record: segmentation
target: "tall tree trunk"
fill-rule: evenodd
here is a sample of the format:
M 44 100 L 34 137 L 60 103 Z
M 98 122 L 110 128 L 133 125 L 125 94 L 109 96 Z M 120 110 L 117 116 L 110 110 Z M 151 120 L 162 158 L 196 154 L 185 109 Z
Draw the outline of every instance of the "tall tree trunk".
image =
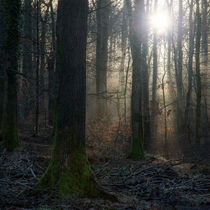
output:
M 150 119 L 149 100 L 149 74 L 148 70 L 149 68 L 147 63 L 148 47 L 148 30 L 147 25 L 143 25 L 146 21 L 145 16 L 146 18 L 148 14 L 143 10 L 142 11 L 141 19 L 142 31 L 142 51 L 141 59 L 142 61 L 142 85 L 143 105 L 143 120 L 144 136 L 144 140 L 145 148 L 148 149 L 149 149 L 151 134 L 150 123 Z M 149 6 L 147 1 L 147 10 L 149 10 Z
M 4 9 L 3 2 L 4 1 L 0 0 L 0 141 L 2 138 L 2 124 L 3 114 L 4 96 L 4 89 L 6 76 L 5 73 L 4 64 L 3 66 L 4 58 L 4 50 L 3 48 L 5 35 L 3 34 L 5 33 L 3 17 L 4 17 L 3 14 L 4 13 L 3 10 Z
M 190 111 L 191 102 L 192 88 L 193 68 L 193 62 L 194 44 L 194 37 L 193 20 L 193 0 L 191 0 L 190 6 L 189 21 L 189 45 L 188 68 L 188 88 L 186 98 L 185 116 L 185 126 L 187 130 L 188 138 L 189 142 L 190 140 L 190 132 L 191 134 L 190 125 L 190 121 L 189 117 Z
M 35 135 L 38 135 L 39 131 L 39 117 L 40 99 L 40 71 L 39 73 L 40 65 L 40 53 L 39 32 L 39 28 L 40 10 L 40 0 L 36 0 L 36 99 L 35 116 Z
M 156 137 L 157 126 L 156 113 L 154 108 L 157 102 L 156 95 L 157 97 L 157 85 L 158 69 L 158 65 L 157 48 L 157 33 L 158 32 L 154 31 L 153 38 L 153 69 L 152 86 L 152 109 L 151 118 L 152 132 L 154 137 Z M 158 0 L 155 0 L 154 9 L 156 12 Z
M 55 70 L 55 33 L 55 17 L 53 5 L 52 0 L 50 2 L 50 11 L 51 21 L 52 39 L 51 52 L 49 57 L 48 58 L 48 95 L 48 112 L 49 112 L 48 116 L 48 121 L 49 125 L 53 125 L 54 116 L 56 99 L 56 93 L 57 93 L 56 89 Z
M 200 1 L 198 0 L 196 0 L 196 38 L 196 55 L 195 59 L 196 63 L 196 129 L 195 127 L 196 143 L 199 144 L 200 144 L 200 132 L 201 114 L 201 83 L 200 66 L 200 49 L 201 31 L 201 22 L 200 5 Z
M 29 91 L 31 91 L 31 84 L 29 80 L 30 77 L 32 77 L 32 41 L 33 43 L 32 36 L 32 0 L 24 0 L 23 15 L 24 13 L 23 32 L 24 39 L 23 44 L 23 73 L 28 77 L 23 79 L 22 90 L 24 102 L 22 106 L 21 112 L 23 115 L 23 116 L 25 120 L 28 116 L 31 108 L 29 102 L 28 98 L 30 94 Z
M 4 9 L 4 13 L 3 18 L 5 29 L 5 37 L 3 50 L 5 58 L 4 65 L 5 70 L 7 78 L 6 87 L 5 104 L 3 120 L 3 127 L 2 129 L 4 146 L 10 151 L 13 151 L 20 143 L 18 136 L 17 123 L 17 85 L 16 74 L 18 70 L 18 49 L 20 36 L 19 33 L 20 14 L 21 0 L 3 0 Z
M 97 9 L 96 13 L 97 23 L 97 32 L 96 53 L 96 84 L 97 104 L 97 116 L 99 117 L 105 115 L 107 110 L 106 98 L 107 88 L 107 70 L 108 50 L 108 30 L 109 22 L 110 4 L 110 0 L 97 0 Z
M 209 30 L 208 19 L 208 5 L 207 0 L 202 0 L 202 37 L 202 43 L 203 59 L 204 71 L 203 88 L 203 93 L 205 105 L 204 106 L 204 110 L 206 118 L 207 126 L 209 129 L 210 127 L 210 123 L 208 117 L 208 107 L 209 101 L 207 100 L 208 94 L 207 95 L 208 83 L 208 75 L 209 71 L 208 66 L 208 34 Z
M 182 74 L 183 68 L 183 51 L 182 47 L 183 47 L 182 43 L 183 37 L 183 31 L 182 27 L 183 23 L 183 1 L 181 0 L 179 0 L 179 7 L 178 26 L 178 34 L 177 49 L 178 47 L 177 68 L 176 80 L 177 86 L 177 127 L 178 131 L 181 131 L 183 124 L 183 85 L 182 77 L 183 73 Z
M 64 196 L 74 194 L 90 197 L 96 197 L 100 196 L 100 191 L 97 189 L 93 173 L 90 168 L 85 151 L 85 134 L 86 80 L 86 48 L 87 26 L 88 1 L 84 0 L 77 1 L 73 0 L 59 0 L 58 10 L 57 31 L 57 69 L 59 76 L 59 90 L 56 108 L 56 130 L 54 146 L 52 157 L 48 168 L 36 187 L 38 188 L 51 188 L 58 187 L 59 195 Z
M 130 32 L 129 36 L 131 48 L 132 57 L 133 61 L 132 84 L 131 108 L 131 127 L 132 131 L 131 144 L 131 149 L 128 158 L 135 159 L 140 159 L 144 157 L 144 153 L 143 146 L 144 142 L 143 127 L 142 104 L 142 83 L 141 72 L 142 68 L 141 49 L 141 38 L 139 38 L 141 34 L 140 33 L 141 26 L 139 23 L 139 11 L 144 11 L 144 1 L 140 0 L 136 0 L 135 3 L 135 7 L 134 16 L 132 13 L 131 1 L 127 1 L 127 6 L 129 17 L 129 24 Z
M 44 18 L 40 13 L 41 23 L 41 29 L 40 52 L 40 86 L 41 106 L 41 110 L 46 112 L 46 108 L 45 104 L 46 100 L 46 35 L 47 25 L 46 25 L 48 21 L 49 15 L 49 5 L 48 3 L 46 10 L 44 14 Z
M 120 98 L 120 108 L 121 112 L 120 114 L 125 112 L 125 104 L 126 96 L 124 95 L 125 89 L 124 90 L 125 84 L 125 66 L 126 52 L 126 48 L 128 33 L 126 14 L 126 4 L 125 0 L 124 0 L 123 5 L 122 25 L 121 40 L 121 59 L 119 75 L 119 84 Z M 125 119 L 124 120 L 125 122 Z

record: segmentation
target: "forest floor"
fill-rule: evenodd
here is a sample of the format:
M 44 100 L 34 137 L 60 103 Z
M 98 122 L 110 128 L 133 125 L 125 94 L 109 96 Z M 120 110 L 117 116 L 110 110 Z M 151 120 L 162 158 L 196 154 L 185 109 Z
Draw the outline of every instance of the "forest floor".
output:
M 7 152 L 0 143 L 0 209 L 4 210 L 9 209 L 13 210 L 30 209 L 87 209 L 91 210 L 98 209 L 117 209 L 121 210 L 126 209 L 178 209 L 182 210 L 187 209 L 198 209 L 205 210 L 210 209 L 210 164 L 209 160 L 190 159 L 184 160 L 168 160 L 151 156 L 147 156 L 145 160 L 139 161 L 130 161 L 123 157 L 115 158 L 105 158 L 89 157 L 92 167 L 95 172 L 98 182 L 109 192 L 116 195 L 118 202 L 112 202 L 107 200 L 95 199 L 82 199 L 74 196 L 64 200 L 55 197 L 53 193 L 49 192 L 43 195 L 33 195 L 33 190 L 34 186 L 45 170 L 49 162 L 51 152 L 52 138 L 46 136 L 32 137 L 26 134 L 22 139 L 22 146 L 13 153 Z

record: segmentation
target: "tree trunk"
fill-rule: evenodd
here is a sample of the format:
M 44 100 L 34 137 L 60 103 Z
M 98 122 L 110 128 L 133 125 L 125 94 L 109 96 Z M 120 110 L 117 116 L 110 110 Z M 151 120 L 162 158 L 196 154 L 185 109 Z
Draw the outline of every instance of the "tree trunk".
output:
M 23 73 L 28 77 L 23 79 L 22 88 L 23 100 L 24 100 L 22 105 L 21 108 L 21 112 L 23 115 L 23 116 L 25 120 L 28 116 L 31 108 L 27 98 L 30 96 L 29 90 L 30 92 L 31 90 L 31 84 L 29 80 L 28 81 L 29 77 L 32 77 L 32 41 L 33 43 L 32 36 L 32 1 L 30 0 L 24 0 L 24 4 L 23 11 L 24 15 L 23 32 L 24 39 L 23 44 Z
M 96 53 L 96 84 L 97 104 L 97 116 L 100 117 L 106 114 L 107 108 L 106 100 L 107 86 L 107 69 L 108 49 L 108 33 L 109 27 L 108 29 L 109 22 L 110 4 L 110 0 L 97 0 L 97 9 L 96 13 L 97 23 L 97 32 Z
M 143 11 L 144 7 L 144 1 L 135 0 L 135 8 L 134 15 L 132 14 L 131 3 L 130 1 L 127 1 L 127 6 L 129 17 L 129 29 L 130 27 L 129 36 L 130 42 L 133 61 L 132 84 L 131 108 L 131 127 L 132 131 L 131 144 L 131 149 L 128 158 L 135 159 L 142 159 L 144 156 L 143 144 L 144 144 L 143 126 L 142 105 L 142 83 L 141 72 L 142 68 L 141 49 L 141 41 L 139 37 L 140 37 L 139 30 L 141 27 L 138 22 L 139 18 L 139 11 Z
M 50 11 L 51 21 L 52 39 L 51 52 L 49 57 L 48 58 L 48 101 L 49 99 L 48 104 L 48 124 L 52 126 L 54 121 L 54 116 L 56 100 L 56 94 L 57 92 L 55 86 L 56 88 L 55 71 L 55 44 L 56 46 L 55 39 L 55 16 L 54 11 L 53 4 L 52 0 L 50 2 Z
M 152 107 L 155 107 L 155 105 L 157 102 L 156 95 L 157 97 L 157 85 L 158 69 L 158 65 L 157 48 L 157 35 L 156 31 L 154 31 L 153 40 L 153 69 L 152 86 Z M 151 110 L 153 110 L 151 114 L 151 124 L 153 137 L 156 137 L 157 127 L 156 113 L 154 109 Z M 157 7 L 158 0 L 155 0 L 154 10 L 156 11 Z
M 86 48 L 87 26 L 88 1 L 84 0 L 79 1 L 69 0 L 60 0 L 58 7 L 57 34 L 57 69 L 59 77 L 59 90 L 56 108 L 56 129 L 54 147 L 52 157 L 49 165 L 45 173 L 37 185 L 36 188 L 53 188 L 57 186 L 59 191 L 59 196 L 65 196 L 73 194 L 90 197 L 98 197 L 100 193 L 95 182 L 93 173 L 90 168 L 85 151 L 85 129 L 86 79 Z
M 5 30 L 4 30 L 3 13 L 3 9 L 4 9 L 3 5 L 3 1 L 1 0 L 0 1 L 0 141 L 2 138 L 2 124 L 3 114 L 4 96 L 4 88 L 6 76 L 5 73 L 4 64 L 3 66 L 4 58 L 4 52 L 3 47 L 5 35 L 4 34 Z
M 46 42 L 47 24 L 49 16 L 49 5 L 48 3 L 46 10 L 44 14 L 44 18 L 40 13 L 41 23 L 41 32 L 40 49 L 40 85 L 40 106 L 41 106 L 40 108 L 43 113 L 43 111 L 46 113 L 46 77 Z
M 40 0 L 37 0 L 36 3 L 36 98 L 35 115 L 35 135 L 38 135 L 39 131 L 39 117 L 40 99 L 40 71 L 39 73 L 40 65 L 40 53 L 39 32 L 39 28 L 40 10 Z
M 201 83 L 200 66 L 200 49 L 201 31 L 201 22 L 200 5 L 200 1 L 198 0 L 196 0 L 196 38 L 196 58 L 195 56 L 196 64 L 196 126 L 195 130 L 196 142 L 199 146 L 200 142 L 200 132 L 201 114 Z
M 3 19 L 5 27 L 5 37 L 3 50 L 5 58 L 4 65 L 5 70 L 7 78 L 6 87 L 5 105 L 4 112 L 2 130 L 4 146 L 10 151 L 13 151 L 20 143 L 18 136 L 17 123 L 17 86 L 16 73 L 18 70 L 18 48 L 20 35 L 19 34 L 20 13 L 21 1 L 19 0 L 3 0 L 4 8 L 4 19 Z
M 178 26 L 178 37 L 177 46 L 178 50 L 177 70 L 176 78 L 177 88 L 177 128 L 179 132 L 181 131 L 183 124 L 183 85 L 182 77 L 183 73 L 182 74 L 183 68 L 183 52 L 182 47 L 183 47 L 182 43 L 183 37 L 183 32 L 182 28 L 183 22 L 183 4 L 182 0 L 179 0 L 179 7 Z
M 189 35 L 189 51 L 188 70 L 188 88 L 186 98 L 185 116 L 185 128 L 187 129 L 188 139 L 190 142 L 190 132 L 191 134 L 190 125 L 190 121 L 189 117 L 190 111 L 191 102 L 192 88 L 193 68 L 193 62 L 194 44 L 194 37 L 193 20 L 193 0 L 191 0 L 190 8 L 189 19 L 189 28 L 190 26 Z

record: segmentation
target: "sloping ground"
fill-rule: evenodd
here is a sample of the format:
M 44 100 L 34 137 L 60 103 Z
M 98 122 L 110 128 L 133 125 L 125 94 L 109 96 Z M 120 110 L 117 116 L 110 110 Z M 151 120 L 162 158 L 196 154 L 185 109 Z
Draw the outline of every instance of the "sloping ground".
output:
M 197 162 L 190 160 L 168 161 L 161 159 L 150 157 L 143 161 L 131 161 L 124 159 L 108 160 L 101 162 L 96 159 L 91 161 L 98 180 L 105 189 L 111 193 L 113 193 L 118 197 L 119 201 L 114 203 L 106 200 L 81 199 L 76 197 L 72 197 L 65 200 L 61 200 L 55 197 L 53 192 L 48 192 L 43 195 L 33 195 L 33 188 L 37 181 L 41 176 L 46 168 L 50 158 L 51 139 L 47 138 L 38 138 L 32 137 L 30 138 L 25 138 L 21 149 L 19 149 L 14 153 L 7 153 L 0 144 L 0 209 L 4 210 L 9 209 L 13 210 L 18 209 L 101 209 L 170 209 L 200 209 L 204 210 L 210 209 L 210 168 L 208 164 L 202 165 L 202 162 Z

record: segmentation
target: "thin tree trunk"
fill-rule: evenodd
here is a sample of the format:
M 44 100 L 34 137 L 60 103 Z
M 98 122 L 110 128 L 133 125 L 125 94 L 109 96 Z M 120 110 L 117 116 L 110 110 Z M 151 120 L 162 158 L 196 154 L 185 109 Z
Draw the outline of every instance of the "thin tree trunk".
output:
M 22 91 L 24 102 L 21 107 L 22 107 L 21 112 L 23 115 L 23 116 L 25 120 L 28 116 L 31 108 L 30 105 L 28 98 L 30 95 L 31 87 L 32 89 L 31 83 L 32 82 L 27 79 L 32 77 L 32 41 L 33 43 L 32 36 L 32 1 L 30 0 L 24 0 L 24 8 L 23 6 L 24 19 L 23 26 L 24 24 L 23 31 L 24 40 L 23 43 L 23 73 L 28 77 L 23 79 L 22 87 Z
M 200 132 L 201 114 L 201 83 L 200 66 L 200 49 L 201 31 L 201 22 L 200 5 L 200 1 L 198 0 L 196 0 L 196 38 L 196 55 L 195 59 L 196 63 L 196 126 L 195 130 L 196 142 L 199 146 L 200 142 Z
M 55 109 L 56 98 L 57 92 L 55 74 L 55 35 L 55 17 L 53 5 L 52 0 L 50 2 L 50 9 L 51 21 L 52 39 L 51 52 L 49 57 L 48 58 L 48 97 L 48 113 L 49 111 L 48 117 L 48 121 L 49 125 L 53 125 Z
M 193 0 L 191 0 L 190 8 L 189 21 L 189 28 L 190 26 L 189 35 L 189 54 L 188 59 L 189 57 L 188 64 L 188 88 L 186 98 L 185 116 L 185 124 L 187 131 L 188 137 L 189 142 L 190 140 L 190 135 L 191 131 L 190 126 L 190 121 L 189 117 L 190 111 L 191 102 L 192 88 L 193 68 L 193 62 L 194 44 L 194 37 L 193 20 Z
M 157 36 L 156 31 L 154 31 L 153 38 L 153 69 L 152 86 L 152 105 L 154 109 L 156 102 L 157 104 L 156 94 L 157 96 L 157 85 L 158 69 L 158 65 L 157 48 Z M 157 127 L 156 111 L 152 111 L 151 116 L 151 121 L 153 137 L 156 137 Z M 156 12 L 158 1 L 158 0 L 155 0 L 154 9 Z
M 97 0 L 97 9 L 96 13 L 97 23 L 97 33 L 96 54 L 96 84 L 97 104 L 97 116 L 100 117 L 105 115 L 107 110 L 106 96 L 107 90 L 107 70 L 108 50 L 108 35 L 109 17 L 110 9 L 109 0 Z
M 179 0 L 179 7 L 178 26 L 178 34 L 177 49 L 178 47 L 177 68 L 176 80 L 177 86 L 177 128 L 179 132 L 181 131 L 183 124 L 183 85 L 182 77 L 183 73 L 183 51 L 182 47 L 183 47 L 182 43 L 183 37 L 183 31 L 182 27 L 183 23 L 183 1 L 181 0 Z
M 40 97 L 40 79 L 39 73 L 40 63 L 40 54 L 39 37 L 39 25 L 40 7 L 40 2 L 41 1 L 37 0 L 36 5 L 37 12 L 36 17 L 36 99 L 35 122 L 35 135 L 38 135 L 39 131 L 39 115 Z

